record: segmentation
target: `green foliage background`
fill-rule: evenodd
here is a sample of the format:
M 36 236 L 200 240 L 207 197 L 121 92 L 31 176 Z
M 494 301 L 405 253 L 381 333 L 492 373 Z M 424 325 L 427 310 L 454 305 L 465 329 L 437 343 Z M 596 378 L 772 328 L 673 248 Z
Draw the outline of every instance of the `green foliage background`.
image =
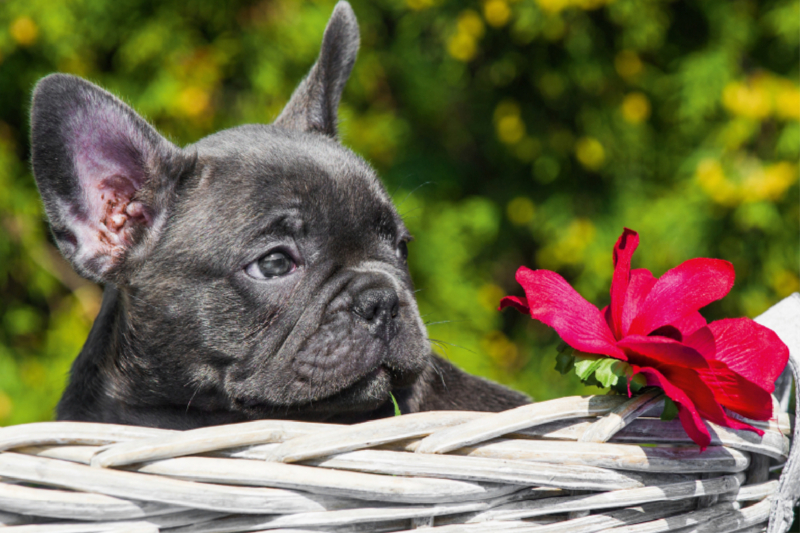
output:
M 494 311 L 503 294 L 521 294 L 513 276 L 518 265 L 558 270 L 593 304 L 606 305 L 612 269 L 611 248 L 624 225 L 640 231 L 642 243 L 634 263 L 658 274 L 697 255 L 732 260 L 738 281 L 728 298 L 707 308 L 706 317 L 755 315 L 798 288 L 800 112 L 799 62 L 800 8 L 796 0 L 749 1 L 577 0 L 353 0 L 362 30 L 362 49 L 341 106 L 342 140 L 376 166 L 416 238 L 409 251 L 421 309 L 441 352 L 463 368 L 521 389 L 540 400 L 584 391 L 553 370 L 556 336 L 547 328 L 511 311 Z M 190 2 L 179 0 L 5 0 L 0 11 L 0 425 L 49 419 L 99 304 L 100 289 L 76 276 L 52 246 L 29 164 L 28 119 L 30 91 L 38 78 L 55 71 L 80 74 L 121 96 L 178 144 L 188 143 L 219 129 L 251 122 L 271 122 L 314 60 L 333 2 L 285 0 Z

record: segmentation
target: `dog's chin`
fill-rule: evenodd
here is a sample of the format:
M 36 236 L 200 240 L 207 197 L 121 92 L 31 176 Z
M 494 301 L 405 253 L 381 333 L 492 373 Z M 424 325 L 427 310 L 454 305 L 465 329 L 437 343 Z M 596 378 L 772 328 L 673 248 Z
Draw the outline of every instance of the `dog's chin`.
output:
M 345 388 L 326 397 L 300 404 L 276 406 L 268 401 L 260 402 L 251 400 L 240 404 L 241 410 L 248 419 L 279 418 L 348 423 L 372 417 L 376 411 L 386 407 L 389 402 L 391 392 L 397 383 L 407 383 L 408 376 L 400 377 L 387 367 L 380 365 Z

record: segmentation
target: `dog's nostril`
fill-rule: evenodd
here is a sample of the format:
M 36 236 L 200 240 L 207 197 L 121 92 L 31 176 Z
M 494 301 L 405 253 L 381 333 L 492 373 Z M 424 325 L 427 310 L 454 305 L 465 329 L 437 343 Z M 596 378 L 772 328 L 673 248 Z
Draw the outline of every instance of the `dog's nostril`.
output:
M 399 306 L 399 300 L 395 291 L 386 287 L 381 289 L 368 289 L 361 292 L 355 297 L 352 309 L 354 313 L 368 321 L 373 321 L 381 315 L 388 315 L 396 317 Z
M 391 321 L 399 314 L 399 299 L 394 289 L 382 288 L 380 289 L 367 289 L 358 294 L 353 301 L 352 312 L 367 321 L 371 331 L 374 335 L 390 339 L 395 328 Z

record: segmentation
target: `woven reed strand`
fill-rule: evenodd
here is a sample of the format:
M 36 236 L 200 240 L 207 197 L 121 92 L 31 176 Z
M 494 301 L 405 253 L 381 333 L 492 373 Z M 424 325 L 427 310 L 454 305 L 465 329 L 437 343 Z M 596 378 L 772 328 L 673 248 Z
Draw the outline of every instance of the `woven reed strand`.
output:
M 713 444 L 702 453 L 689 439 L 678 421 L 659 421 L 664 398 L 655 392 L 631 399 L 615 396 L 570 397 L 528 405 L 501 413 L 457 412 L 417 413 L 350 426 L 267 420 L 179 432 L 159 429 L 72 422 L 32 424 L 0 428 L 0 531 L 12 533 L 140 532 L 361 531 L 405 531 L 421 527 L 435 533 L 489 531 L 589 533 L 600 532 L 622 533 L 763 531 L 779 481 L 770 478 L 769 467 L 786 461 L 790 451 L 788 415 L 777 410 L 770 422 L 754 422 L 765 435 L 709 425 Z

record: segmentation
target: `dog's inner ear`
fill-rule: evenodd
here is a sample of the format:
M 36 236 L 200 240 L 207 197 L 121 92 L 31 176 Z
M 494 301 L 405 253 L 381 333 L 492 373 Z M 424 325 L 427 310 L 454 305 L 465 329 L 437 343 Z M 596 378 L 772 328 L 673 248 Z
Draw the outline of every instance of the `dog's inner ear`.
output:
M 131 109 L 111 94 L 84 80 L 67 75 L 52 75 L 40 81 L 34 92 L 31 126 L 33 168 L 57 244 L 79 273 L 97 281 L 120 281 L 113 276 L 133 248 L 152 237 L 153 230 L 163 222 L 175 169 L 185 157 L 179 149 L 167 141 Z
M 335 138 L 337 131 L 337 110 L 344 87 L 354 65 L 359 45 L 359 29 L 353 10 L 347 2 L 341 1 L 336 6 L 325 30 L 320 55 L 308 74 L 294 92 L 289 102 L 273 124 L 286 128 L 309 132 L 318 132 Z

